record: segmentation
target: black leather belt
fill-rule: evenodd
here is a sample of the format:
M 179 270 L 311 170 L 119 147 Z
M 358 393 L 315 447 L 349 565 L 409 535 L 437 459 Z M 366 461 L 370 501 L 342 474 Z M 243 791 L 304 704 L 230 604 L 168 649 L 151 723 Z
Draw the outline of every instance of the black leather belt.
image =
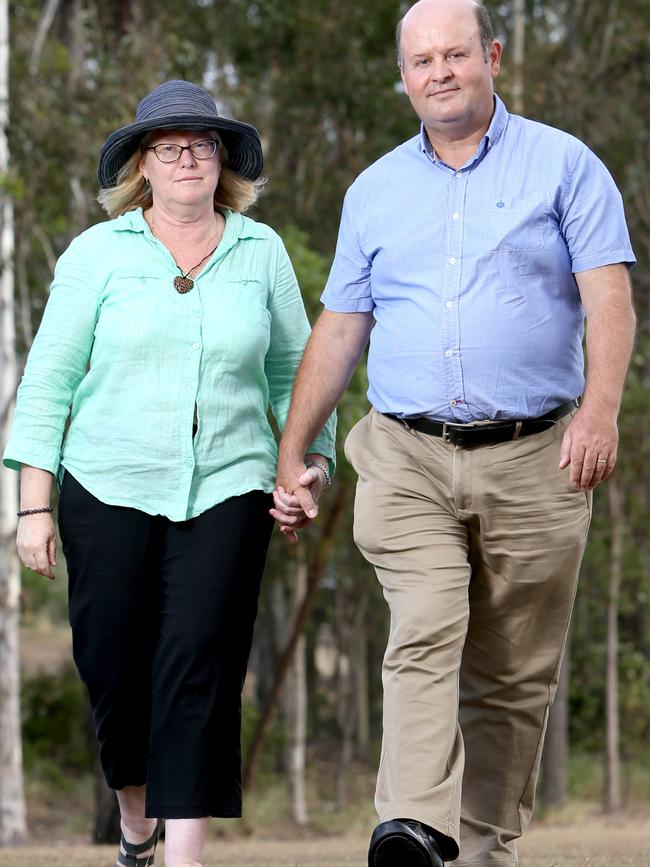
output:
M 454 445 L 465 446 L 483 445 L 509 441 L 547 430 L 559 419 L 565 416 L 579 405 L 575 399 L 562 404 L 540 417 L 517 420 L 508 420 L 466 425 L 434 421 L 425 417 L 403 418 L 388 413 L 384 415 L 404 424 L 410 428 L 430 435 L 440 437 L 445 441 Z

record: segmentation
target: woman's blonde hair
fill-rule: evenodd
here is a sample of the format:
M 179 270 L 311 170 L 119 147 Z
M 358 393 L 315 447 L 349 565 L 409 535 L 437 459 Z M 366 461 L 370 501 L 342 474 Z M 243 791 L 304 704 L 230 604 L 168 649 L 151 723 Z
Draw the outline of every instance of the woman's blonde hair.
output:
M 150 136 L 146 136 L 142 141 L 139 148 L 126 162 L 118 173 L 116 185 L 108 188 L 102 188 L 97 195 L 97 201 L 110 217 L 114 218 L 138 207 L 144 210 L 152 206 L 152 192 L 150 184 L 146 182 L 139 169 L 139 164 Z M 227 209 L 243 213 L 251 207 L 258 199 L 266 182 L 265 177 L 251 182 L 227 166 L 228 157 L 226 149 L 222 141 L 217 137 L 221 162 L 221 170 L 217 187 L 214 196 L 214 209 Z

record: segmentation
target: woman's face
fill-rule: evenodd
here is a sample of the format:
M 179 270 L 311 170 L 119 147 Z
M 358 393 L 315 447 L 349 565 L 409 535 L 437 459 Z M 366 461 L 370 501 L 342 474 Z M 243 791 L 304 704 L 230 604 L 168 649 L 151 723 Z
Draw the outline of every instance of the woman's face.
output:
M 141 173 L 150 183 L 154 202 L 164 206 L 200 207 L 213 200 L 221 169 L 220 153 L 218 146 L 213 156 L 206 158 L 202 158 L 201 150 L 209 153 L 211 147 L 198 144 L 218 140 L 217 134 L 211 131 L 201 132 L 170 130 L 160 130 L 152 134 L 139 165 Z M 176 160 L 164 163 L 151 148 L 157 147 L 164 159 L 175 156 L 173 149 L 159 148 L 160 145 L 180 146 L 184 148 Z M 193 145 L 194 153 L 188 148 Z

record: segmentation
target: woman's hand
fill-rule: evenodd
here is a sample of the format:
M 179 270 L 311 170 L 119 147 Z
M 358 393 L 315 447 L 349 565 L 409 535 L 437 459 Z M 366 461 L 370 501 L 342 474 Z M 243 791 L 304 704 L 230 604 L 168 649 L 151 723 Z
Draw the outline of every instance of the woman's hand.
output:
M 19 519 L 17 535 L 17 546 L 19 555 L 25 567 L 54 580 L 53 568 L 56 564 L 56 534 L 51 512 L 38 512 L 34 514 L 25 515 Z M 21 488 L 20 510 L 49 507 L 53 477 L 51 472 L 25 464 L 21 468 Z
M 51 513 L 47 512 L 23 516 L 19 520 L 17 535 L 17 548 L 22 563 L 31 570 L 53 580 L 54 576 L 53 568 L 56 564 L 56 533 Z

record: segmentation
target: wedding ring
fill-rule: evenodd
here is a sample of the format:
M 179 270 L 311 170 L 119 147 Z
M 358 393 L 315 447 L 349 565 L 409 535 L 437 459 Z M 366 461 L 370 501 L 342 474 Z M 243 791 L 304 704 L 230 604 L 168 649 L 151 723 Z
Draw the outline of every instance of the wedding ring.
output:
M 607 459 L 602 459 L 602 458 L 597 460 L 597 464 L 605 464 L 607 463 Z

